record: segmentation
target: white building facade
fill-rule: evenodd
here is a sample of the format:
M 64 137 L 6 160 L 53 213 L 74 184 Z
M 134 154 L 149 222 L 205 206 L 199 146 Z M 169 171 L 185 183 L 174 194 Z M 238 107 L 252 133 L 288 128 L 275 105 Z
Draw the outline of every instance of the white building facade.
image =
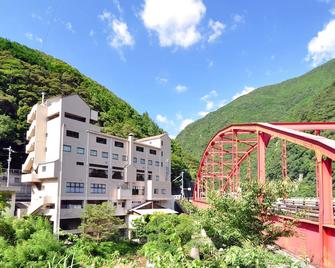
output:
M 27 134 L 28 143 L 26 147 L 27 158 L 22 167 L 22 182 L 32 183 L 31 202 L 27 213 L 47 215 L 53 223 L 54 233 L 60 228 L 64 230 L 76 230 L 80 222 L 80 215 L 85 204 L 97 204 L 107 201 L 112 202 L 116 215 L 125 218 L 126 222 L 129 210 L 146 202 L 150 201 L 157 206 L 167 208 L 171 206 L 171 141 L 167 134 L 141 139 L 136 139 L 131 135 L 126 139 L 101 133 L 100 127 L 96 126 L 98 119 L 98 112 L 93 110 L 77 95 L 50 98 L 43 103 L 34 105 L 27 118 L 28 122 L 31 124 Z

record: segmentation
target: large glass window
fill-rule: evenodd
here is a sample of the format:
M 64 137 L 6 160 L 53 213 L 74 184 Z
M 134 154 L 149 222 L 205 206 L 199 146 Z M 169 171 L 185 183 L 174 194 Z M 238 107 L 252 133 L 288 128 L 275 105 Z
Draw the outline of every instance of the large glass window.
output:
M 63 151 L 66 152 L 71 152 L 71 146 L 69 145 L 63 145 Z
M 145 181 L 145 171 L 143 170 L 137 170 L 136 173 L 136 181 Z
M 70 182 L 66 182 L 66 192 L 69 193 L 84 193 L 84 183 Z
M 115 141 L 114 144 L 115 147 L 123 148 L 124 147 L 124 143 L 123 142 Z
M 144 195 L 145 193 L 145 188 L 142 186 L 133 186 L 132 189 L 132 195 Z
M 83 200 L 61 200 L 61 208 L 64 209 L 81 208 L 83 208 Z
M 123 180 L 124 176 L 124 169 L 120 167 L 117 167 L 113 166 L 112 169 L 112 179 Z
M 93 156 L 97 156 L 97 150 L 92 150 L 94 149 L 90 150 L 90 155 Z
M 106 184 L 103 184 L 91 183 L 91 193 L 100 194 L 105 194 L 106 192 Z
M 104 178 L 108 178 L 108 171 L 106 170 L 93 168 L 89 168 L 89 177 Z
M 77 147 L 77 154 L 82 154 L 82 156 L 85 152 L 85 149 L 81 147 Z
M 144 147 L 138 146 L 136 146 L 136 151 L 140 152 L 144 152 Z
M 96 137 L 96 141 L 97 143 L 106 144 L 107 143 L 107 139 L 99 137 Z
M 66 130 L 66 136 L 74 138 L 79 138 L 79 133 L 74 131 L 68 130 Z

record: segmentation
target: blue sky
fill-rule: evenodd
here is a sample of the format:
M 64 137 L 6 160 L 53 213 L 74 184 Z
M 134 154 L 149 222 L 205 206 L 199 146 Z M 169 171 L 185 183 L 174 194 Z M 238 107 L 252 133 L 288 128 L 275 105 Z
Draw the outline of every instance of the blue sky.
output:
M 177 134 L 184 126 L 229 102 L 238 96 L 261 86 L 278 82 L 299 75 L 328 60 L 335 57 L 335 2 L 331 0 L 284 0 L 278 1 L 178 0 L 110 0 L 92 1 L 38 0 L 32 1 L 0 0 L 0 35 L 33 48 L 39 49 L 74 66 L 83 73 L 105 86 L 129 103 L 140 112 L 147 111 L 154 120 L 173 137 Z

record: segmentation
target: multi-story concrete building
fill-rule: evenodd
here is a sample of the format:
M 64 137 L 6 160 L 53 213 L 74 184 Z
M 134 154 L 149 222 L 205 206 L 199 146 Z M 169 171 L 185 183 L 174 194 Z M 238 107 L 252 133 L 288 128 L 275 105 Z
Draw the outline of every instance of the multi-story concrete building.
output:
M 41 214 L 48 215 L 53 223 L 55 233 L 60 229 L 71 230 L 76 229 L 80 221 L 80 215 L 85 204 L 97 204 L 108 200 L 114 205 L 116 215 L 127 219 L 128 211 L 133 208 L 149 201 L 157 207 L 171 207 L 171 182 L 170 177 L 171 141 L 167 134 L 141 139 L 136 139 L 132 134 L 126 139 L 102 133 L 97 125 L 98 117 L 98 112 L 93 110 L 76 94 L 64 97 L 55 97 L 47 100 L 43 103 L 34 105 L 27 118 L 28 122 L 31 124 L 27 134 L 28 143 L 25 150 L 29 154 L 22 168 L 22 181 L 32 183 L 31 203 L 28 209 L 28 214 Z

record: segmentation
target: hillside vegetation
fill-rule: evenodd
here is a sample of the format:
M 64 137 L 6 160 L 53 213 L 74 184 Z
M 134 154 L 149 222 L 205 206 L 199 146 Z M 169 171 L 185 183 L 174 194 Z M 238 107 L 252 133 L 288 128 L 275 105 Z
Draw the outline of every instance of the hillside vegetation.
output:
M 275 122 L 280 121 L 284 122 L 301 121 L 335 121 L 335 59 L 328 62 L 299 77 L 285 81 L 281 83 L 259 88 L 250 93 L 235 100 L 223 107 L 209 114 L 205 117 L 189 125 L 177 136 L 176 140 L 181 145 L 182 149 L 193 156 L 199 162 L 203 151 L 211 137 L 220 129 L 229 124 L 247 122 Z M 315 181 L 314 158 L 313 153 L 293 144 L 289 144 L 288 149 L 288 158 L 289 176 L 293 179 L 298 178 L 300 173 L 307 179 L 306 184 L 310 181 Z M 276 142 L 271 142 L 269 147 L 267 161 L 267 173 L 269 178 L 277 178 L 281 176 L 280 155 L 280 143 Z M 309 188 L 307 196 L 315 192 L 315 184 Z M 323 133 L 328 137 L 332 136 L 332 133 Z
M 127 103 L 108 90 L 108 89 L 82 74 L 76 69 L 61 61 L 39 51 L 31 49 L 15 42 L 0 38 L 0 141 L 1 147 L 5 146 L 12 145 L 18 153 L 13 156 L 13 168 L 19 168 L 26 156 L 24 152 L 25 134 L 28 126 L 26 122 L 26 117 L 33 105 L 41 100 L 41 93 L 45 92 L 47 97 L 58 95 L 66 95 L 74 93 L 79 95 L 93 108 L 99 111 L 99 120 L 104 132 L 120 136 L 125 137 L 131 132 L 138 137 L 142 137 L 159 134 L 163 132 L 150 118 L 148 113 L 140 114 Z M 6 156 L 1 153 L 1 162 L 4 163 Z

